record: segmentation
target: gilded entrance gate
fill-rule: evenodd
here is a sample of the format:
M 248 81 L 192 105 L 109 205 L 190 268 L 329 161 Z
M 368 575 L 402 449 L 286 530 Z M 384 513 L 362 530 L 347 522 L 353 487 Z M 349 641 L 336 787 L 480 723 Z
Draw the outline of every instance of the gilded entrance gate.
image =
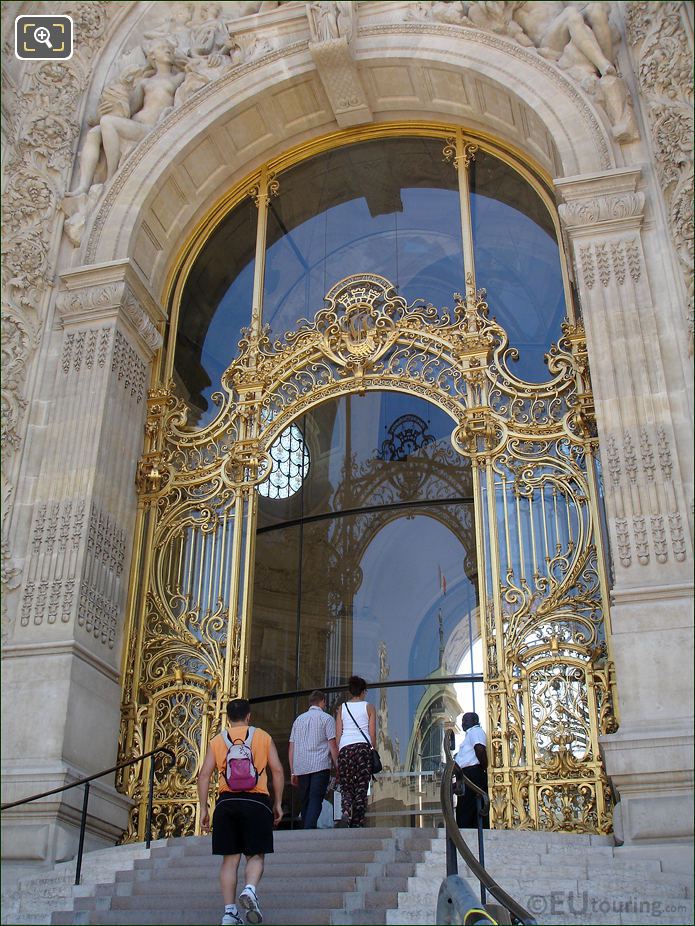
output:
M 248 690 L 250 633 L 259 487 L 269 478 L 275 447 L 291 443 L 298 417 L 328 399 L 390 389 L 422 398 L 444 410 L 452 419 L 451 452 L 469 458 L 473 470 L 474 524 L 478 585 L 491 770 L 489 785 L 493 826 L 605 833 L 611 829 L 612 801 L 599 750 L 599 736 L 617 729 L 594 412 L 583 327 L 571 317 L 547 357 L 547 382 L 522 382 L 509 368 L 515 354 L 504 328 L 491 317 L 482 291 L 476 289 L 470 174 L 481 141 L 441 127 L 408 125 L 408 134 L 443 138 L 443 153 L 457 177 L 466 293 L 453 296 L 453 309 L 437 308 L 421 300 L 408 303 L 389 280 L 371 273 L 354 274 L 337 283 L 294 329 L 271 343 L 264 327 L 263 307 L 268 205 L 280 185 L 269 164 L 237 190 L 237 203 L 252 198 L 258 206 L 252 308 L 236 357 L 222 374 L 215 418 L 204 427 L 187 426 L 188 407 L 174 393 L 171 349 L 149 396 L 144 453 L 136 475 L 140 501 L 125 644 L 121 759 L 164 744 L 177 754 L 176 767 L 157 776 L 153 825 L 159 836 L 193 833 L 197 824 L 196 772 L 201 747 L 218 728 L 226 700 Z M 119 786 L 135 800 L 126 839 L 144 838 L 147 768 L 131 769 Z M 549 196 L 531 173 L 517 166 L 556 222 Z M 374 130 L 388 135 L 402 131 L 396 126 Z M 172 331 L 177 323 L 175 298 Z
M 493 826 L 606 833 L 611 827 L 611 796 L 600 758 L 598 736 L 616 729 L 613 670 L 609 650 L 608 598 L 602 544 L 596 437 L 584 334 L 581 324 L 565 323 L 563 339 L 548 354 L 549 381 L 538 385 L 519 381 L 508 368 L 513 351 L 469 273 L 466 295 L 455 295 L 453 311 L 404 300 L 386 278 L 362 273 L 342 280 L 327 293 L 325 308 L 272 345 L 262 331 L 257 313 L 241 342 L 241 352 L 223 375 L 216 419 L 202 430 L 186 429 L 186 410 L 169 385 L 150 392 L 145 451 L 137 476 L 141 503 L 125 662 L 120 758 L 166 744 L 179 758 L 173 770 L 157 778 L 153 829 L 161 836 L 193 833 L 197 823 L 195 776 L 200 747 L 216 730 L 226 700 L 242 691 L 252 655 L 248 649 L 258 485 L 269 475 L 272 446 L 303 411 L 331 397 L 374 390 L 397 390 L 430 400 L 452 416 L 452 448 L 470 458 L 474 469 L 475 521 L 491 764 L 490 788 Z M 143 838 L 147 768 L 120 782 L 122 789 L 136 801 L 127 838 Z M 257 191 L 262 205 L 270 186 L 264 177 Z

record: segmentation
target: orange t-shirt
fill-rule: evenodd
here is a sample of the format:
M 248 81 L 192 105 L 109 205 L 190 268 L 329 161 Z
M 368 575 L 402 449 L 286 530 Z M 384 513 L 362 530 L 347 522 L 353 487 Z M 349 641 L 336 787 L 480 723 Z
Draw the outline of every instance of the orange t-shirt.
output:
M 256 727 L 251 744 L 251 749 L 254 765 L 259 775 L 258 781 L 249 793 L 269 794 L 267 782 L 267 766 L 271 736 L 265 731 Z M 219 793 L 231 791 L 225 780 L 224 774 L 228 747 L 220 733 L 211 742 L 219 775 Z M 227 725 L 227 732 L 233 740 L 246 738 L 248 731 L 248 724 Z

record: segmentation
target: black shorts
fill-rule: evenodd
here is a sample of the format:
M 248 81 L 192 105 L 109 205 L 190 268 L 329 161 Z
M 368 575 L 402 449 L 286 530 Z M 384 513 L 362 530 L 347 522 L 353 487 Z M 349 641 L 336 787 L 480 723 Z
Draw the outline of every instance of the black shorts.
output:
M 228 855 L 245 854 L 246 856 L 273 853 L 273 815 L 271 799 L 266 795 L 243 792 L 239 793 L 224 792 L 218 796 L 212 822 L 212 854 L 217 855 Z

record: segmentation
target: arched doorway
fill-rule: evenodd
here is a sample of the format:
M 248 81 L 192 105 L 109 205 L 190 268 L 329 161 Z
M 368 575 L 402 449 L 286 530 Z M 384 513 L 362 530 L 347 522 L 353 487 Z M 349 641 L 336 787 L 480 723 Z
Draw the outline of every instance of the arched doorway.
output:
M 371 638 L 355 631 L 355 603 L 367 554 L 398 520 L 404 487 L 424 486 L 423 517 L 444 526 L 451 497 L 431 498 L 442 479 L 419 479 L 412 451 L 394 484 L 396 501 L 361 505 L 359 491 L 387 492 L 383 472 L 413 445 L 426 461 L 428 410 L 404 407 L 384 420 L 384 439 L 370 442 L 383 456 L 352 474 L 353 450 L 343 457 L 341 477 L 323 481 L 314 494 L 319 508 L 311 525 L 301 505 L 341 408 L 390 391 L 409 396 L 450 417 L 445 454 L 468 473 L 469 493 L 455 498 L 471 515 L 462 531 L 478 599 L 466 613 L 480 623 L 491 752 L 494 825 L 606 831 L 610 826 L 610 803 L 597 737 L 615 727 L 594 431 L 583 329 L 574 317 L 553 207 L 540 181 L 485 146 L 477 163 L 478 146 L 460 132 L 447 139 L 403 139 L 413 158 L 382 171 L 383 151 L 351 146 L 336 157 L 337 184 L 324 154 L 287 171 L 288 201 L 276 208 L 272 200 L 285 181 L 267 168 L 252 191 L 259 210 L 245 202 L 230 212 L 182 274 L 162 383 L 150 396 L 146 452 L 139 470 L 142 554 L 138 567 L 146 579 L 135 588 L 124 695 L 123 745 L 183 742 L 186 756 L 215 729 L 225 700 L 271 671 L 278 690 L 302 688 L 302 623 L 307 595 L 301 550 L 289 583 L 263 578 L 264 562 L 277 568 L 278 557 L 257 555 L 273 532 L 297 531 L 303 545 L 308 537 L 337 581 L 331 589 L 315 584 L 309 666 L 324 668 L 306 687 L 342 680 L 357 669 L 355 644 Z M 412 734 L 432 760 L 434 719 L 454 710 L 455 693 L 442 693 L 441 660 L 407 711 Z M 156 817 L 163 833 L 191 831 L 195 814 L 192 778 L 174 772 L 159 788 Z M 449 309 L 412 290 L 407 298 L 380 272 L 351 273 L 327 289 L 322 310 L 315 301 L 330 270 L 344 272 L 357 256 L 381 270 L 392 268 L 406 288 L 461 285 Z M 201 707 L 167 733 L 155 716 L 185 689 L 195 692 Z M 262 592 L 268 609 L 289 615 L 274 627 L 276 642 L 254 638 L 263 627 Z M 393 656 L 377 633 L 368 648 L 381 680 Z M 490 299 L 504 324 L 493 318 L 475 280 L 477 266 L 494 287 Z M 453 217 L 442 236 L 430 229 L 432 213 Z M 140 807 L 133 815 L 132 833 L 143 827 Z M 266 723 L 289 726 L 281 710 Z M 128 785 L 136 798 L 144 793 L 138 782 Z M 438 614 L 428 633 L 440 634 Z
M 276 489 L 264 498 L 262 483 L 256 535 L 248 694 L 253 698 L 279 698 L 254 704 L 254 719 L 273 734 L 282 757 L 287 751 L 287 732 L 303 699 L 283 697 L 284 693 L 343 685 L 354 672 L 370 680 L 370 697 L 378 711 L 378 739 L 385 770 L 374 785 L 370 819 L 392 824 L 405 822 L 410 814 L 435 813 L 444 731 L 455 728 L 460 713 L 454 685 L 463 684 L 458 653 L 446 651 L 452 638 L 478 636 L 478 585 L 471 462 L 452 448 L 452 419 L 437 407 L 416 396 L 386 390 L 331 399 L 303 414 L 278 440 L 295 431 L 292 451 L 276 462 L 269 481 Z M 436 689 L 438 709 L 431 707 Z

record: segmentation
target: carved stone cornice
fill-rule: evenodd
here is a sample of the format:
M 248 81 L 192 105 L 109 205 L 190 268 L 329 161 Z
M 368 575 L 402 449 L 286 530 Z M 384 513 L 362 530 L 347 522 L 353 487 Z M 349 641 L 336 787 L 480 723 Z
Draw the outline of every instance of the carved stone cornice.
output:
M 556 181 L 555 185 L 564 202 L 558 207 L 563 224 L 571 238 L 594 237 L 597 231 L 606 234 L 617 232 L 622 233 L 632 229 L 637 230 L 641 225 L 644 215 L 645 195 L 636 189 L 640 176 L 640 169 L 627 168 L 586 177 L 571 177 Z
M 137 341 L 144 356 L 148 359 L 162 345 L 162 336 L 159 329 L 166 317 L 128 262 L 115 262 L 107 264 L 92 266 L 72 271 L 61 276 L 64 289 L 58 297 L 57 306 L 64 328 L 90 326 L 108 319 L 119 319 Z

